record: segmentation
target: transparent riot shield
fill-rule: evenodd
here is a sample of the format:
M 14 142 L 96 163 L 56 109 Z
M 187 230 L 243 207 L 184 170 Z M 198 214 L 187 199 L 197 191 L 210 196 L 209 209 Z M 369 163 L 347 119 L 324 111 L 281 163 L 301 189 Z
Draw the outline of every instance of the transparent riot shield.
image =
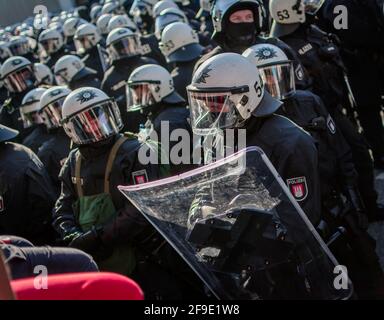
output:
M 271 163 L 261 149 L 252 146 L 217 162 L 179 176 L 141 185 L 120 187 L 120 191 L 135 205 L 146 218 L 163 236 L 194 271 L 214 295 L 220 299 L 346 299 L 351 296 L 353 290 L 346 274 L 335 272 L 337 262 L 283 182 Z

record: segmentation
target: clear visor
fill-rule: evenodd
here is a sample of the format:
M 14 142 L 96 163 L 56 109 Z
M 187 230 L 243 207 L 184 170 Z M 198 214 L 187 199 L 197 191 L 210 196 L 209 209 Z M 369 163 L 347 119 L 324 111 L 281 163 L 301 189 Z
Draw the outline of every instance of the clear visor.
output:
M 84 36 L 82 37 L 78 37 L 74 39 L 74 43 L 76 48 L 77 53 L 82 54 L 94 47 L 94 45 L 92 41 L 90 39 L 91 36 Z
M 294 93 L 296 89 L 295 84 L 295 79 L 293 66 L 292 62 L 288 62 L 283 64 L 265 67 L 260 67 L 259 71 L 264 83 L 267 90 L 273 97 L 280 100 L 284 99 L 288 97 Z
M 110 137 L 118 133 L 122 127 L 122 122 L 119 110 L 117 104 L 113 101 L 106 101 L 102 103 L 89 108 L 71 117 L 67 120 L 65 120 L 63 126 L 66 132 L 71 138 L 75 144 L 81 145 L 94 143 L 105 140 Z
M 243 95 L 241 94 L 233 94 L 229 92 L 212 93 L 204 92 L 198 92 L 188 89 L 188 96 L 191 112 L 192 127 L 195 134 L 202 135 L 211 135 L 215 134 L 222 129 L 234 127 L 238 121 L 238 114 L 236 108 Z
M 59 40 L 57 39 L 49 39 L 47 40 L 42 40 L 40 43 L 46 53 L 49 54 L 53 53 L 59 50 Z
M 49 104 L 43 108 L 40 112 L 40 114 L 45 124 L 48 129 L 57 128 L 61 126 L 62 114 L 62 108 L 65 98 L 65 97 L 62 98 Z
M 157 39 L 161 39 L 161 36 L 162 32 L 165 28 L 168 25 L 175 22 L 183 22 L 183 20 L 180 16 L 173 14 L 165 14 L 167 15 L 158 16 L 155 21 L 155 37 L 156 35 Z
M 109 45 L 107 49 L 108 53 L 113 61 L 118 60 L 125 57 L 135 56 L 140 54 L 141 52 L 141 47 L 139 39 L 137 35 L 133 35 L 119 40 Z
M 152 105 L 156 103 L 156 101 L 152 93 L 155 92 L 155 87 L 154 89 L 155 84 L 145 83 L 135 83 L 133 84 L 127 84 L 126 88 L 127 90 L 127 111 L 130 112 L 138 111 L 139 110 Z
M 37 124 L 43 124 L 44 122 L 41 116 L 38 111 L 25 112 L 23 109 L 24 109 L 24 107 L 35 109 L 36 108 L 32 107 L 33 104 L 38 105 L 41 101 L 37 101 L 23 106 L 20 109 L 21 118 L 23 123 L 24 128 L 29 128 Z
M 9 45 L 9 49 L 11 52 L 13 56 L 22 56 L 28 53 L 30 48 L 29 47 L 29 43 L 27 39 L 26 41 L 22 41 L 14 43 L 10 43 Z
M 56 83 L 60 86 L 67 86 L 69 81 L 66 78 L 60 71 L 58 72 L 56 72 L 55 75 Z
M 32 66 L 27 66 L 23 68 L 8 75 L 4 78 L 4 84 L 9 92 L 23 92 L 34 87 L 36 80 L 34 73 L 32 69 Z
M 316 15 L 319 10 L 322 6 L 324 4 L 325 0 L 304 0 L 305 12 L 312 15 Z

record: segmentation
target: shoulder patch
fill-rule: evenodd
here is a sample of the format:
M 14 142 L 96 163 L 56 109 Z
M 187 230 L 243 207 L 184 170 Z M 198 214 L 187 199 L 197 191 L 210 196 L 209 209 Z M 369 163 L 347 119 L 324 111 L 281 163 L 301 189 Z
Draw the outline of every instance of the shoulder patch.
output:
M 308 52 L 313 49 L 313 48 L 312 44 L 309 43 L 307 44 L 300 49 L 299 48 L 298 52 L 300 55 L 304 55 Z
M 336 132 L 336 126 L 334 121 L 330 115 L 328 115 L 327 120 L 327 126 L 329 130 L 332 134 L 335 134 Z
M 300 64 L 296 67 L 295 72 L 296 78 L 300 81 L 302 81 L 304 78 L 304 72 L 303 68 Z
M 132 173 L 133 183 L 136 185 L 143 184 L 148 182 L 148 176 L 146 170 L 144 169 L 145 170 L 136 171 Z
M 306 177 L 302 176 L 304 177 L 300 177 L 292 178 L 287 180 L 287 185 L 291 193 L 298 202 L 302 201 L 306 199 L 308 195 L 308 189 L 306 179 Z

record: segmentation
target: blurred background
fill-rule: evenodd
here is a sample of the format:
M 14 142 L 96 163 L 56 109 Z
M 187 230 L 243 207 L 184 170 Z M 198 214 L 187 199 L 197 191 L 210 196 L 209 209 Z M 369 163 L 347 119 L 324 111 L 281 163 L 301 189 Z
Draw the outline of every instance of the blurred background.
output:
M 2 26 L 11 25 L 20 22 L 33 15 L 34 10 L 35 6 L 39 5 L 43 5 L 47 7 L 50 12 L 59 12 L 63 10 L 70 10 L 75 6 L 80 4 L 85 1 L 67 0 L 0 0 L 0 25 Z

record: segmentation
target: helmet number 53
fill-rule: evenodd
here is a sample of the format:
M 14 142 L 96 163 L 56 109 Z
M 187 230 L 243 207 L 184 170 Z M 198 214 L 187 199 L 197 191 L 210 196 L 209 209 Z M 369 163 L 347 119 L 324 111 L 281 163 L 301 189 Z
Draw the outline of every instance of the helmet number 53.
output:
M 280 20 L 282 21 L 290 18 L 290 16 L 288 10 L 281 10 L 283 11 L 279 11 L 278 10 L 277 15 L 279 19 Z

